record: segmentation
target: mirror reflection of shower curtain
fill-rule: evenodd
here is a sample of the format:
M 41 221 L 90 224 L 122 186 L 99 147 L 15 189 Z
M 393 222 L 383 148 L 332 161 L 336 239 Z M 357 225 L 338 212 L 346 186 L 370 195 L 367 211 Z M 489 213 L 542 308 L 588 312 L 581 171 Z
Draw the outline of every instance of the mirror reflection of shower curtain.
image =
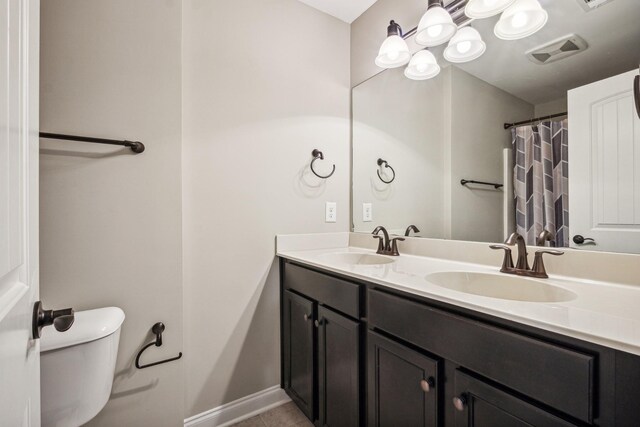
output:
M 514 156 L 514 190 L 516 225 L 517 232 L 523 236 L 528 244 L 535 245 L 537 236 L 544 228 L 554 234 L 554 241 L 550 242 L 551 246 L 565 247 L 569 246 L 568 189 L 568 140 L 567 119 L 559 121 L 547 121 L 534 125 L 528 125 L 512 128 L 512 141 Z

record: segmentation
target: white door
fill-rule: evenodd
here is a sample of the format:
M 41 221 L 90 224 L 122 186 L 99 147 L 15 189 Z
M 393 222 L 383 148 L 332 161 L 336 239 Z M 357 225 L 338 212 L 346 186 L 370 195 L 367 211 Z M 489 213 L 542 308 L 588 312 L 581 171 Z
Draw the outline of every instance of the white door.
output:
M 38 295 L 38 113 L 39 0 L 0 0 L 0 427 L 40 426 L 39 344 L 31 335 L 33 305 Z
M 633 71 L 603 80 L 569 91 L 568 95 L 569 133 L 569 225 L 572 246 L 595 250 L 636 253 L 640 253 L 640 120 L 635 108 L 634 89 L 634 79 L 639 71 Z M 591 239 L 585 244 L 573 243 L 576 235 Z

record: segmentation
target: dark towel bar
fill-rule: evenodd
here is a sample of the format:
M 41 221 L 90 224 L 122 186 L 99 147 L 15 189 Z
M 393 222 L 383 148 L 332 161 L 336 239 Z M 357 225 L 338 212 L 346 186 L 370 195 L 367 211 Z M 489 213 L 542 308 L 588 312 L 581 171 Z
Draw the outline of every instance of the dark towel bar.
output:
M 40 132 L 39 136 L 42 138 L 77 141 L 82 142 L 102 144 L 125 146 L 130 148 L 134 153 L 138 154 L 145 151 L 145 147 L 143 143 L 138 141 L 121 140 L 117 140 L 102 138 L 79 136 L 74 135 L 60 134 L 44 132 Z
M 496 189 L 503 187 L 503 184 L 494 183 L 479 181 L 462 179 L 460 182 L 463 186 L 467 184 L 474 184 L 492 186 Z

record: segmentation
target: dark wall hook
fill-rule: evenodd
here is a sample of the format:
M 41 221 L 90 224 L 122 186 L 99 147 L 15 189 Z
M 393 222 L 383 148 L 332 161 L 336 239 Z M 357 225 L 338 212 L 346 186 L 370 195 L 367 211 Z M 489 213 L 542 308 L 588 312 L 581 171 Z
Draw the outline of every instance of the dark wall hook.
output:
M 396 176 L 395 171 L 388 163 L 387 161 L 381 158 L 380 157 L 377 161 L 377 165 L 380 166 L 384 165 L 386 169 L 387 168 L 392 170 L 393 176 L 389 181 L 384 180 L 382 177 L 379 170 L 377 172 L 379 179 L 384 183 L 388 184 L 392 183 L 395 179 Z
M 325 176 L 320 175 L 315 171 L 313 166 L 315 161 L 319 159 L 324 161 L 324 157 L 322 152 L 317 149 L 312 150 L 312 155 L 314 158 L 311 162 L 311 163 L 310 167 L 312 172 L 318 177 L 322 179 L 326 179 L 330 177 L 334 174 L 335 170 L 335 163 L 333 166 L 331 173 Z
M 155 340 L 145 345 L 138 353 L 135 360 L 135 366 L 139 369 L 143 369 L 154 366 L 177 360 L 182 357 L 182 352 L 179 353 L 178 356 L 156 362 L 143 365 L 140 364 L 140 359 L 143 352 L 148 348 L 152 346 L 160 347 L 163 343 L 162 338 L 162 334 L 165 330 L 165 326 L 162 322 L 158 322 L 153 325 L 151 329 L 152 333 L 156 336 Z

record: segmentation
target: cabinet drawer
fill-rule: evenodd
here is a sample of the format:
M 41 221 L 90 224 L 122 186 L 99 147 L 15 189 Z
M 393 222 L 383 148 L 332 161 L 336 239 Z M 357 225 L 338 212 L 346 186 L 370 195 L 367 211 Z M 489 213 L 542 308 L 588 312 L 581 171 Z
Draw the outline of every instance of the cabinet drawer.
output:
M 360 286 L 337 278 L 320 273 L 289 263 L 284 263 L 284 285 L 285 289 L 291 289 L 303 294 L 321 303 L 353 317 L 358 318 L 360 314 Z
M 412 343 L 518 392 L 591 424 L 593 417 L 595 356 L 568 349 L 459 316 L 399 297 L 374 290 L 368 290 L 368 310 L 369 326 L 377 328 Z

